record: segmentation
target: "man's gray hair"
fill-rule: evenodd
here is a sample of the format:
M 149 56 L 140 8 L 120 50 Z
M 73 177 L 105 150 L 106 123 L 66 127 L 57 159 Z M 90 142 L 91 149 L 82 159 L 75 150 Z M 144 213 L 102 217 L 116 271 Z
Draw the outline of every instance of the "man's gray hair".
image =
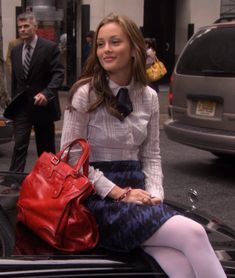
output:
M 34 14 L 35 13 L 29 12 L 25 12 L 23 13 L 18 15 L 17 18 L 17 22 L 20 21 L 26 20 L 30 20 L 36 27 L 37 25 L 37 20 Z

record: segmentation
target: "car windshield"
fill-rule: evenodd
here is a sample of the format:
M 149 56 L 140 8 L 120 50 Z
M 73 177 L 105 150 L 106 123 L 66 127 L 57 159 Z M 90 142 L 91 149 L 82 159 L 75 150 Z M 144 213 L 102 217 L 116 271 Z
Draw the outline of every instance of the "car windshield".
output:
M 234 25 L 233 27 L 223 27 L 219 28 L 211 27 L 213 28 L 204 29 L 195 34 L 190 41 L 178 63 L 176 71 L 180 74 L 190 75 L 213 76 L 220 76 L 235 77 L 235 31 Z

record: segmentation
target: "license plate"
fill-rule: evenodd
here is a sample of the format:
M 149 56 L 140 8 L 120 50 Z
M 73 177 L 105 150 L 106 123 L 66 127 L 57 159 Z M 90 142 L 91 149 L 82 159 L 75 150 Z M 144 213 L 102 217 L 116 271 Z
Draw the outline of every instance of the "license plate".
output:
M 5 126 L 6 124 L 7 123 L 3 120 L 0 120 L 0 126 Z
M 216 103 L 217 102 L 206 100 L 200 100 L 197 102 L 196 111 L 196 115 L 199 115 L 213 117 L 215 115 Z

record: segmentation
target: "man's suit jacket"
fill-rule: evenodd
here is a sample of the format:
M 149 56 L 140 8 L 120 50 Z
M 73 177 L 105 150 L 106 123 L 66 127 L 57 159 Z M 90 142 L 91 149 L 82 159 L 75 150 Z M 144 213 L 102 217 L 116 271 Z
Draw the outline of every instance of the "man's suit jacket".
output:
M 61 114 L 58 96 L 58 90 L 63 83 L 64 75 L 64 69 L 60 62 L 60 52 L 57 46 L 54 42 L 38 37 L 38 39 L 32 56 L 27 80 L 24 79 L 23 72 L 22 57 L 23 43 L 18 45 L 12 49 L 11 53 L 12 71 L 12 100 L 17 99 L 17 106 L 10 110 L 17 110 L 17 107 L 27 105 L 34 120 L 48 120 L 50 119 L 55 121 L 60 119 Z M 34 96 L 40 92 L 46 96 L 48 103 L 45 107 L 33 105 L 34 101 Z

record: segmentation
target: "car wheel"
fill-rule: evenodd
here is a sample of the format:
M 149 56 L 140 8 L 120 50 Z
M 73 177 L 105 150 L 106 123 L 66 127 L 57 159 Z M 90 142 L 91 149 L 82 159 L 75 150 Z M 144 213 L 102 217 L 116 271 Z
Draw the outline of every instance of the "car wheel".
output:
M 6 215 L 5 215 L 1 209 L 0 210 L 0 257 L 6 257 L 11 255 L 14 247 L 14 231 L 12 226 Z

